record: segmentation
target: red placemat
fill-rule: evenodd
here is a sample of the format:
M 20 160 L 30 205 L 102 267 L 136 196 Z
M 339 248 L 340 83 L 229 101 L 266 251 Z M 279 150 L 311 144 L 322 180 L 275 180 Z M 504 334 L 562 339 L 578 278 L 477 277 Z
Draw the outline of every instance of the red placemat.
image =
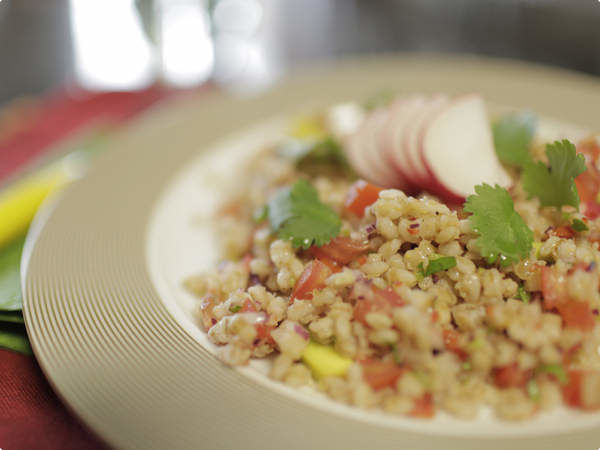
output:
M 40 99 L 18 99 L 0 111 L 0 186 L 14 175 L 43 156 L 62 141 L 80 130 L 97 124 L 105 129 L 107 125 L 117 125 L 134 116 L 156 102 L 175 93 L 159 86 L 154 86 L 142 91 L 92 93 L 70 88 L 59 91 Z M 30 450 L 106 449 L 106 445 L 85 427 L 63 405 L 54 393 L 33 357 L 22 355 L 6 350 L 0 350 L 0 450 Z
M 50 148 L 84 127 L 88 127 L 94 124 L 118 124 L 134 116 L 159 100 L 173 92 L 159 86 L 154 86 L 142 91 L 132 92 L 110 92 L 94 93 L 74 88 L 66 89 L 53 93 L 41 99 L 20 99 L 7 106 L 0 116 L 0 183 L 46 151 Z
M 0 449 L 5 450 L 26 450 L 30 449 L 43 450 L 70 449 L 93 450 L 105 449 L 108 447 L 88 430 L 82 426 L 78 420 L 68 412 L 53 392 L 34 358 L 6 350 L 0 350 Z

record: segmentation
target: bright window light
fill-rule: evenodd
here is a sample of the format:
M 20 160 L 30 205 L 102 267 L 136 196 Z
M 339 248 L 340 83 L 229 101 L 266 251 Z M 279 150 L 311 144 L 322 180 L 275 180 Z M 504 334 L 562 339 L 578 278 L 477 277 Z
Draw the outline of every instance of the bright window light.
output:
M 92 89 L 100 89 L 129 90 L 141 88 L 152 82 L 155 74 L 154 58 L 151 46 L 144 34 L 135 9 L 134 0 L 70 0 L 71 20 L 75 58 L 75 74 L 78 82 L 84 87 Z

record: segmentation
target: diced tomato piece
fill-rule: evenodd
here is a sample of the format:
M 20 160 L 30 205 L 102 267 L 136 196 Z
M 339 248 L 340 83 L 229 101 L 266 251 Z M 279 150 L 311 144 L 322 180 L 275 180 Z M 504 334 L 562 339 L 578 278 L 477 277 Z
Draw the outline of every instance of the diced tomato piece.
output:
M 575 370 L 570 370 L 568 373 L 568 383 L 562 387 L 563 401 L 568 405 L 575 408 L 582 408 L 581 387 L 582 379 L 583 375 L 583 371 Z
M 590 411 L 594 411 L 600 409 L 600 395 L 598 392 L 599 379 L 600 375 L 597 371 L 571 370 L 568 373 L 568 383 L 562 386 L 563 401 L 569 406 Z
M 366 315 L 374 310 L 374 302 L 364 299 L 357 300 L 353 309 L 353 319 L 365 325 L 367 325 L 366 319 Z
M 293 289 L 290 302 L 292 302 L 296 299 L 304 300 L 305 299 L 312 299 L 312 293 L 315 289 L 319 289 L 325 287 L 325 281 L 332 273 L 331 269 L 325 264 L 318 260 L 312 260 L 306 267 L 301 276 L 296 283 Z
M 597 197 L 600 190 L 600 172 L 597 168 L 596 163 L 600 154 L 600 148 L 595 138 L 579 143 L 577 151 L 585 156 L 587 169 L 577 177 L 575 178 L 575 182 L 582 204 L 582 210 L 585 215 L 591 219 L 594 219 L 600 216 L 600 206 L 597 201 Z
M 245 268 L 249 273 L 250 271 L 250 263 L 253 258 L 251 254 L 249 253 L 247 253 L 243 258 L 242 260 Z
M 434 407 L 433 400 L 431 393 L 425 393 L 423 396 L 415 400 L 413 409 L 409 414 L 414 417 L 425 418 L 430 418 L 434 417 L 435 413 Z
M 364 217 L 364 209 L 374 203 L 379 197 L 379 193 L 381 192 L 382 188 L 369 183 L 363 180 L 359 180 L 351 186 L 346 198 L 345 205 L 346 209 L 360 217 Z
M 551 267 L 542 267 L 541 280 L 543 299 L 543 306 L 545 310 L 551 310 L 556 309 L 561 316 L 566 327 L 576 328 L 587 331 L 593 328 L 595 324 L 595 319 L 592 311 L 588 303 L 572 300 L 568 296 L 566 278 L 557 274 Z M 574 270 L 580 269 L 575 267 Z
M 587 217 L 591 219 L 595 219 L 599 217 L 600 217 L 600 203 L 598 203 L 595 198 L 594 200 L 590 200 L 582 202 L 582 210 Z
M 342 270 L 342 266 L 335 261 L 327 257 L 321 257 L 320 256 L 319 261 L 326 265 L 332 272 L 333 273 L 337 273 L 341 271 Z
M 437 310 L 433 310 L 431 314 L 431 321 L 432 323 L 436 323 L 439 319 L 439 312 Z
M 589 304 L 586 302 L 571 300 L 565 303 L 559 304 L 557 308 L 564 322 L 566 327 L 577 328 L 584 331 L 588 331 L 594 328 L 595 322 L 595 318 Z
M 395 388 L 397 380 L 407 371 L 407 369 L 398 365 L 391 361 L 383 361 L 372 359 L 368 359 L 360 361 L 363 371 L 363 378 L 373 389 L 378 390 L 388 387 Z
M 310 251 L 313 256 L 321 260 L 324 259 L 329 259 L 341 264 L 348 264 L 357 258 L 368 250 L 368 243 L 354 240 L 349 237 L 342 237 L 344 236 L 334 238 L 326 245 L 319 247 L 311 247 Z
M 543 308 L 548 311 L 556 308 L 559 304 L 568 301 L 567 292 L 566 279 L 562 276 L 558 275 L 551 267 L 545 266 L 541 268 L 541 285 L 543 297 Z
M 366 315 L 371 312 L 382 312 L 386 314 L 391 314 L 394 307 L 402 307 L 405 303 L 401 296 L 394 291 L 393 288 L 389 287 L 385 289 L 381 289 L 371 286 L 369 288 L 364 290 L 364 295 L 356 301 L 353 312 L 353 318 L 367 326 Z
M 275 342 L 271 335 L 271 332 L 275 327 L 267 325 L 264 323 L 260 323 L 255 325 L 256 331 L 257 331 L 257 335 L 256 339 L 263 340 L 274 346 Z
M 579 351 L 581 347 L 581 343 L 579 343 L 564 351 L 562 360 L 563 364 L 563 366 L 568 368 L 571 364 L 575 355 Z
M 560 238 L 569 239 L 574 237 L 576 233 L 572 227 L 567 225 L 563 225 L 555 228 L 550 231 L 550 234 L 556 236 Z
M 456 330 L 450 329 L 444 329 L 442 332 L 444 343 L 447 350 L 454 353 L 462 360 L 466 360 L 468 357 L 468 353 L 460 347 L 459 342 L 459 338 L 460 334 Z
M 253 303 L 248 299 L 246 299 L 241 309 L 240 308 L 240 312 L 257 312 L 257 310 Z
M 496 386 L 503 389 L 506 388 L 517 387 L 519 388 L 524 387 L 532 376 L 532 370 L 523 370 L 519 368 L 518 363 L 515 363 L 497 368 L 494 371 L 494 382 Z

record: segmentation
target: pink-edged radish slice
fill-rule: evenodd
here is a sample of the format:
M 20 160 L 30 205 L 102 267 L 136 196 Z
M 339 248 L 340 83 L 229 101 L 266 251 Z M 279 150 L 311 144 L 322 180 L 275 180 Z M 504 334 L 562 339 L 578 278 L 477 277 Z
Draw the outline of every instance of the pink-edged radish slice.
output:
M 418 110 L 407 125 L 407 131 L 404 137 L 404 148 L 406 163 L 411 177 L 416 185 L 422 190 L 427 190 L 428 187 L 432 180 L 426 167 L 422 160 L 421 153 L 421 141 L 425 127 L 429 122 L 432 117 L 448 103 L 448 98 L 443 95 L 434 95 L 423 107 Z
M 424 96 L 415 96 L 396 100 L 390 107 L 390 111 L 387 122 L 381 136 L 381 144 L 384 150 L 385 155 L 398 174 L 400 181 L 400 188 L 409 192 L 418 188 L 412 183 L 408 173 L 408 165 L 405 154 L 403 150 L 403 138 L 406 132 L 406 127 L 416 110 L 425 104 L 426 100 Z
M 388 117 L 390 111 L 386 108 L 382 108 L 375 111 L 370 115 L 365 124 L 364 146 L 365 158 L 372 172 L 371 182 L 382 187 L 399 187 L 402 183 L 395 169 L 391 166 L 386 158 L 384 150 L 381 141 L 381 134 L 386 124 Z
M 371 183 L 383 186 L 391 181 L 386 178 L 386 175 L 381 173 L 373 163 L 374 159 L 372 154 L 379 152 L 374 145 L 375 141 L 374 136 L 374 127 L 373 114 L 370 114 L 363 122 L 357 131 L 346 138 L 344 147 L 347 155 L 352 167 L 360 177 Z M 376 118 L 381 116 L 379 113 Z
M 360 177 L 366 179 L 370 179 L 371 175 L 371 169 L 367 167 L 365 159 L 365 153 L 363 150 L 364 145 L 363 140 L 364 132 L 366 129 L 363 123 L 355 132 L 343 139 L 343 148 L 346 155 L 351 166 Z
M 474 94 L 454 99 L 430 119 L 422 136 L 421 147 L 421 160 L 433 182 L 428 189 L 450 202 L 459 203 L 475 191 L 473 187 L 484 182 L 491 185 L 498 184 L 503 187 L 510 187 L 512 180 L 500 163 L 495 153 L 490 125 L 482 97 Z

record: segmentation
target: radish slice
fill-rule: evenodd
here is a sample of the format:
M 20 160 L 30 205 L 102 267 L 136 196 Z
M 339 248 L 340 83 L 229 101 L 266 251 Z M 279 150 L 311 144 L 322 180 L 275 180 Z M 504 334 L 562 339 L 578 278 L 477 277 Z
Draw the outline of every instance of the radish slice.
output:
M 447 104 L 448 100 L 446 96 L 442 95 L 438 95 L 433 97 L 421 108 L 417 111 L 407 126 L 407 131 L 404 138 L 404 149 L 406 161 L 408 167 L 415 184 L 423 190 L 428 190 L 432 180 L 430 175 L 421 157 L 421 140 L 426 126 L 432 117 Z
M 389 165 L 384 155 L 381 143 L 381 133 L 387 121 L 389 110 L 381 108 L 377 110 L 370 115 L 365 124 L 365 129 L 363 139 L 364 146 L 362 150 L 365 154 L 365 160 L 367 165 L 371 171 L 371 177 L 367 180 L 379 186 L 386 187 L 399 187 L 400 183 L 399 178 L 394 168 Z
M 357 131 L 345 138 L 343 147 L 346 155 L 352 167 L 361 178 L 367 179 L 371 179 L 371 171 L 365 160 L 365 153 L 363 150 L 363 138 L 366 129 L 363 123 L 358 129 Z
M 434 184 L 429 189 L 450 202 L 460 202 L 474 192 L 474 186 L 484 182 L 493 185 L 498 184 L 503 187 L 509 187 L 512 181 L 498 160 L 494 148 L 490 125 L 482 98 L 478 95 L 469 95 L 452 100 L 429 121 L 421 140 L 421 160 Z
M 406 132 L 406 127 L 416 110 L 424 105 L 426 101 L 425 97 L 421 96 L 416 96 L 403 99 L 398 99 L 391 105 L 389 116 L 381 137 L 381 142 L 385 155 L 398 174 L 401 189 L 409 191 L 414 191 L 417 187 L 410 181 L 409 172 L 409 168 L 403 148 L 403 138 Z

